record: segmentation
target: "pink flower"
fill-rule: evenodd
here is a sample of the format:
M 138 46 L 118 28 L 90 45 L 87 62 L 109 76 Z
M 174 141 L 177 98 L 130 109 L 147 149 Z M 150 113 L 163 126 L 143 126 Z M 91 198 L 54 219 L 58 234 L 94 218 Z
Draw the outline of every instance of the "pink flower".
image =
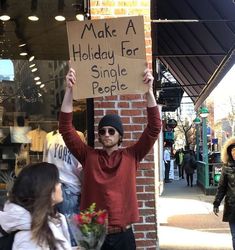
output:
M 105 211 L 101 211 L 97 213 L 96 223 L 97 222 L 99 224 L 104 225 L 106 221 L 107 217 L 107 212 Z
M 75 216 L 74 214 L 74 219 L 76 223 L 80 224 L 84 224 L 83 223 L 82 215 L 80 214 L 76 214 Z

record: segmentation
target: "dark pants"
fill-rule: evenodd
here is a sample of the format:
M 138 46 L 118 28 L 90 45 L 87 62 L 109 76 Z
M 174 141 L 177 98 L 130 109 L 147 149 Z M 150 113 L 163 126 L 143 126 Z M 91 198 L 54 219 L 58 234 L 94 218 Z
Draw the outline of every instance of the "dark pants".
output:
M 124 232 L 117 233 L 113 234 L 109 234 L 107 235 L 103 244 L 101 250 L 136 250 L 136 245 L 134 235 L 131 227 Z
M 230 229 L 232 237 L 233 249 L 235 250 L 235 223 L 233 222 L 229 222 Z
M 170 165 L 170 161 L 167 161 L 167 163 L 165 163 L 165 181 L 168 181 L 169 179 Z
M 193 183 L 193 174 L 186 174 L 187 183 L 188 187 L 190 184 L 192 187 Z
M 184 179 L 184 165 L 181 165 L 182 173 L 182 179 Z
M 180 179 L 182 176 L 183 178 L 182 165 L 181 164 L 178 164 L 178 171 Z

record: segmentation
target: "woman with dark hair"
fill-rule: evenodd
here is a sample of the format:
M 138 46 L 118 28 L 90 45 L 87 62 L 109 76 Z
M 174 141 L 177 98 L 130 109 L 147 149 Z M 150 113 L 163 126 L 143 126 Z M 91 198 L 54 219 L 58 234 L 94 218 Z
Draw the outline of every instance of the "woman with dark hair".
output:
M 217 215 L 218 216 L 219 211 L 219 207 L 223 199 L 224 198 L 225 198 L 224 202 L 223 219 L 224 222 L 228 222 L 230 227 L 231 235 L 232 235 L 233 249 L 235 250 L 235 137 L 232 137 L 226 141 L 221 152 L 221 159 L 224 164 L 220 178 L 219 184 L 217 190 L 213 204 L 214 206 L 213 210 L 216 216 Z
M 12 250 L 68 250 L 72 249 L 70 243 L 70 239 L 67 224 L 64 216 L 56 211 L 55 205 L 63 201 L 61 186 L 59 179 L 59 175 L 58 168 L 53 164 L 43 162 L 27 166 L 21 171 L 15 181 L 8 200 L 4 206 L 4 210 L 0 212 L 0 225 L 5 232 L 19 231 L 15 235 L 13 246 Z

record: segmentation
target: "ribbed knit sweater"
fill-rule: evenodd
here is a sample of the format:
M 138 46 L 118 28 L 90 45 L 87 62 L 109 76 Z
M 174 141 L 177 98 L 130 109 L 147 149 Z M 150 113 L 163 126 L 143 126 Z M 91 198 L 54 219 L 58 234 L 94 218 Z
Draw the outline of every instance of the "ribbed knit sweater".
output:
M 91 204 L 95 202 L 98 209 L 106 209 L 108 212 L 108 225 L 125 227 L 125 226 L 138 221 L 139 217 L 136 190 L 136 171 L 140 162 L 150 150 L 157 139 L 161 129 L 161 122 L 159 112 L 157 107 L 152 107 L 147 109 L 147 116 L 148 124 L 137 142 L 130 146 L 125 148 L 120 148 L 109 155 L 102 149 L 95 149 L 83 143 L 72 125 L 72 113 L 67 113 L 61 112 L 60 115 L 59 130 L 63 137 L 65 143 L 70 151 L 78 160 L 82 165 L 84 171 L 83 174 L 83 180 L 81 196 L 81 210 L 88 208 Z

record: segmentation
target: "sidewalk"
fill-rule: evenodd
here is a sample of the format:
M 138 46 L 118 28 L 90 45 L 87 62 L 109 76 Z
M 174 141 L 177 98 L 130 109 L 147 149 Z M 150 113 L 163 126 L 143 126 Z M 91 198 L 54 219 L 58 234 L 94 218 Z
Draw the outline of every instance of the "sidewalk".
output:
M 232 243 L 228 223 L 222 222 L 222 206 L 220 206 L 220 212 L 219 217 L 214 215 L 212 201 L 213 203 L 214 196 L 206 196 L 199 187 L 195 186 L 191 187 L 186 186 L 186 180 L 174 180 L 170 183 L 165 183 L 164 191 L 159 200 L 158 220 L 160 224 L 158 231 L 159 235 L 160 250 L 232 250 Z

